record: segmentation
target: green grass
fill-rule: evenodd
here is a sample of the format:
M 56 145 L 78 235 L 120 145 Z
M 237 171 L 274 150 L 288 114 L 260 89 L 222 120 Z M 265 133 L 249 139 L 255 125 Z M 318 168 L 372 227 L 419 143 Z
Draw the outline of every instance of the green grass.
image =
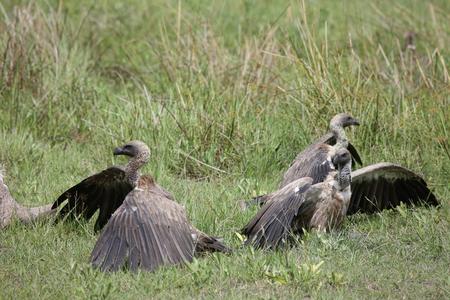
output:
M 170 267 L 151 274 L 119 272 L 114 274 L 103 274 L 89 268 L 88 257 L 96 239 L 92 222 L 80 225 L 39 223 L 30 227 L 17 224 L 0 232 L 0 298 L 270 298 L 393 298 L 442 299 L 450 297 L 450 149 L 449 145 L 450 103 L 449 51 L 450 39 L 450 3 L 446 1 L 374 1 L 363 0 L 333 1 L 141 1 L 135 0 L 122 4 L 111 1 L 6 1 L 0 5 L 0 160 L 7 172 L 6 180 L 14 197 L 23 204 L 36 205 L 50 202 L 69 186 L 115 162 L 111 154 L 113 147 L 131 139 L 142 139 L 152 148 L 152 160 L 143 170 L 152 174 L 184 204 L 193 223 L 200 229 L 218 236 L 237 249 L 232 256 L 210 255 L 181 268 Z M 326 130 L 331 116 L 344 110 L 363 120 L 363 125 L 349 132 L 351 140 L 358 148 L 366 165 L 382 161 L 396 162 L 422 174 L 443 205 L 440 209 L 400 209 L 371 216 L 356 215 L 348 219 L 341 231 L 325 235 L 310 234 L 294 249 L 270 253 L 243 247 L 236 233 L 256 211 L 241 212 L 235 201 L 275 189 L 281 175 L 298 152 Z M 415 31 L 414 49 L 405 49 L 404 34 Z

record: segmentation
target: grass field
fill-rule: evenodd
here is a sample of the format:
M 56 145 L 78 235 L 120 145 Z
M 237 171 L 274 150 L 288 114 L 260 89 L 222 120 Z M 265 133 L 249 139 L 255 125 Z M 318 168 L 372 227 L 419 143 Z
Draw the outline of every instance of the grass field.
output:
M 0 5 L 0 162 L 6 171 L 6 182 L 17 201 L 31 206 L 51 202 L 63 191 L 86 176 L 122 160 L 113 161 L 112 148 L 131 139 L 142 139 L 152 148 L 152 160 L 143 170 L 152 174 L 185 205 L 192 222 L 203 231 L 220 236 L 237 250 L 232 256 L 210 255 L 181 268 L 165 268 L 151 274 L 122 272 L 105 274 L 92 270 L 87 261 L 96 239 L 92 224 L 50 224 L 44 221 L 29 227 L 18 224 L 0 232 L 0 299 L 43 298 L 59 299 L 80 298 L 140 299 L 145 298 L 213 298 L 358 299 L 367 298 L 450 299 L 450 75 L 450 2 L 413 0 L 281 1 L 250 0 L 206 1 L 69 1 L 21 1 L 3 0 Z M 348 132 L 351 140 L 358 148 L 366 165 L 382 161 L 396 162 L 422 174 L 442 203 L 441 209 L 400 209 L 369 216 L 357 215 L 348 219 L 341 231 L 328 234 L 310 234 L 294 249 L 275 252 L 257 251 L 242 247 L 237 233 L 257 209 L 241 212 L 236 201 L 275 189 L 282 174 L 297 153 L 326 130 L 330 117 L 344 111 L 362 119 L 362 126 Z

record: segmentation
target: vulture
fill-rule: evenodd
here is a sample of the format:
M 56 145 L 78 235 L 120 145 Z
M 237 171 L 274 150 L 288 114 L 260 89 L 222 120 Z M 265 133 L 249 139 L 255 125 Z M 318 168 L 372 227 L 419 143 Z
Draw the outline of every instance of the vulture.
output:
M 245 243 L 252 245 L 256 248 L 274 249 L 284 245 L 289 241 L 293 234 L 302 234 L 303 230 L 316 229 L 322 231 L 329 231 L 340 226 L 347 212 L 349 206 L 351 194 L 351 154 L 347 149 L 341 148 L 330 155 L 330 170 L 323 181 L 315 184 L 313 177 L 304 177 L 291 182 L 278 190 L 268 195 L 264 204 L 257 213 L 241 231 L 247 238 Z
M 348 149 L 352 157 L 352 161 L 362 165 L 361 159 L 356 149 L 348 140 L 345 132 L 345 128 L 351 126 L 357 126 L 360 124 L 358 120 L 347 113 L 341 113 L 334 116 L 331 120 L 329 126 L 329 132 L 317 140 L 300 153 L 299 153 L 283 176 L 279 185 L 279 189 L 298 179 L 305 177 L 311 177 L 313 180 L 313 184 L 318 183 L 323 181 L 331 169 L 331 165 L 329 161 L 330 153 L 337 149 L 344 148 Z M 241 202 L 242 206 L 247 207 L 256 204 L 263 204 L 268 195 L 262 195 L 256 197 L 249 201 Z
M 4 182 L 3 175 L 2 171 L 0 169 L 0 229 L 6 228 L 7 226 L 11 224 L 14 216 L 23 223 L 28 223 L 32 222 L 41 217 L 49 216 L 55 212 L 55 211 L 51 209 L 51 204 L 37 207 L 25 207 L 16 202 L 10 193 L 8 187 Z
M 352 194 L 348 214 L 361 213 L 372 213 L 395 207 L 402 203 L 406 205 L 421 205 L 438 206 L 439 203 L 435 196 L 429 189 L 424 179 L 420 176 L 407 168 L 391 163 L 378 163 L 356 170 L 352 175 Z M 330 123 L 330 132 L 300 153 L 283 176 L 280 188 L 293 181 L 305 177 L 313 177 L 313 184 L 324 180 L 331 168 L 331 164 L 325 162 L 333 151 L 346 147 L 352 155 L 352 159 L 361 162 L 360 158 L 356 150 L 347 140 L 344 129 L 347 126 L 360 124 L 348 114 L 343 113 L 335 116 Z M 262 195 L 244 203 L 245 207 L 255 204 L 262 204 L 268 199 L 268 195 Z M 331 147 L 329 143 L 335 143 Z
M 303 177 L 309 177 L 313 178 L 313 183 L 322 182 L 329 170 L 329 164 L 322 164 L 323 161 L 326 160 L 332 147 L 337 148 L 345 148 L 349 150 L 354 161 L 361 165 L 362 163 L 360 156 L 354 146 L 349 143 L 345 132 L 345 128 L 351 126 L 357 126 L 360 124 L 357 119 L 346 113 L 341 113 L 334 116 L 330 122 L 330 131 L 305 149 L 305 150 L 299 153 L 283 176 L 283 178 L 279 186 L 280 189 L 293 181 Z
M 87 178 L 63 193 L 53 204 L 52 209 L 62 206 L 58 214 L 60 218 L 72 217 L 91 218 L 98 209 L 99 214 L 95 224 L 95 230 L 103 229 L 91 254 L 90 261 L 93 266 L 103 271 L 115 271 L 127 267 L 134 271 L 140 269 L 148 271 L 153 271 L 161 266 L 179 264 L 192 261 L 195 255 L 208 251 L 230 253 L 230 249 L 217 239 L 206 234 L 195 228 L 188 220 L 184 207 L 176 202 L 171 194 L 155 182 L 151 176 L 147 175 L 140 176 L 139 169 L 149 161 L 150 151 L 147 145 L 140 141 L 132 141 L 114 150 L 114 155 L 124 155 L 130 157 L 128 164 L 124 167 L 114 166 Z

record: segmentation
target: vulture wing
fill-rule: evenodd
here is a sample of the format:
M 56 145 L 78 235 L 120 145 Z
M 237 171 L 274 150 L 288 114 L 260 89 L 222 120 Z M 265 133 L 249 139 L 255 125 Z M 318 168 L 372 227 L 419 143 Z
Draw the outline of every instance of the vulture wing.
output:
M 283 179 L 279 186 L 281 188 L 298 179 L 305 177 L 309 177 L 313 178 L 313 184 L 324 181 L 329 172 L 332 170 L 332 166 L 331 162 L 326 160 L 330 157 L 331 147 L 336 144 L 336 139 L 331 132 L 329 132 L 317 140 L 303 151 L 299 153 L 288 169 L 283 175 Z M 240 204 L 244 209 L 253 205 L 263 205 L 267 199 L 267 195 L 261 195 L 247 201 L 242 201 Z M 348 145 L 348 149 L 352 157 L 352 165 L 357 164 L 362 165 L 362 161 L 358 152 L 350 142 Z
M 352 165 L 353 167 L 356 163 L 360 165 L 362 165 L 363 164 L 359 154 L 356 148 L 349 142 L 348 144 L 347 151 L 348 149 L 352 157 Z
M 118 167 L 111 167 L 103 171 L 87 178 L 82 181 L 61 194 L 53 204 L 52 209 L 56 208 L 61 205 L 67 200 L 68 201 L 59 212 L 60 217 L 72 216 L 81 217 L 88 220 L 99 208 L 100 212 L 95 225 L 95 230 L 100 230 L 106 224 L 113 213 L 123 202 L 126 196 L 132 189 L 132 185 L 127 182 L 124 170 Z
M 395 164 L 389 163 L 379 163 L 356 170 L 352 174 L 351 190 L 352 190 L 351 200 L 347 214 L 353 214 L 358 212 L 369 213 L 373 213 L 385 209 L 396 207 L 402 202 L 408 205 L 416 205 L 425 204 L 435 206 L 439 204 L 435 196 L 429 189 L 423 178 L 410 170 Z
M 321 182 L 328 176 L 329 172 L 333 170 L 334 166 L 332 164 L 330 159 L 331 153 L 334 150 L 332 146 L 322 143 L 315 143 L 310 146 L 299 154 L 297 156 L 283 176 L 283 180 L 279 186 L 280 189 L 301 178 L 310 177 L 313 179 L 313 184 Z M 245 208 L 255 205 L 262 205 L 267 202 L 271 195 L 261 195 L 246 201 L 242 201 L 240 205 Z
M 299 154 L 285 173 L 282 181 L 279 187 L 281 188 L 298 179 L 305 177 L 311 177 L 313 180 L 313 184 L 323 181 L 332 169 L 332 163 L 329 159 L 331 151 L 333 151 L 332 146 L 325 144 L 313 144 Z
M 184 208 L 157 191 L 149 189 L 134 189 L 128 195 L 123 203 L 112 216 L 97 241 L 91 255 L 91 264 L 103 271 L 116 271 L 127 265 L 133 271 L 140 269 L 152 271 L 164 265 L 170 265 L 193 261 L 195 245 L 191 230 L 191 226 L 187 219 Z
M 314 179 L 308 177 L 296 180 L 283 188 L 271 194 L 270 198 L 258 212 L 252 220 L 242 229 L 242 233 L 248 237 L 246 244 L 251 244 L 257 248 L 266 248 L 273 249 L 281 245 L 287 239 L 292 227 L 292 223 L 300 208 L 305 199 L 305 193 L 310 187 Z

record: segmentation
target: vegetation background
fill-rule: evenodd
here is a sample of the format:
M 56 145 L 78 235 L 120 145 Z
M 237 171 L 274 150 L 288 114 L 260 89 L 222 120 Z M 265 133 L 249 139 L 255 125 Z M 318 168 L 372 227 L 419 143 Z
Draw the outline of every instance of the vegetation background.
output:
M 50 202 L 68 187 L 89 175 L 115 163 L 111 154 L 113 147 L 131 139 L 141 139 L 152 147 L 152 161 L 143 171 L 153 174 L 187 208 L 191 221 L 202 230 L 224 238 L 225 242 L 237 248 L 234 256 L 212 255 L 181 268 L 164 268 L 152 274 L 123 272 L 103 274 L 89 267 L 88 258 L 96 239 L 91 223 L 81 225 L 41 223 L 28 227 L 19 224 L 0 232 L 0 298 L 118 298 L 288 298 L 383 298 L 449 299 L 450 295 L 450 151 L 449 147 L 450 95 L 449 59 L 450 49 L 450 1 L 389 0 L 303 1 L 236 0 L 220 1 L 140 1 L 21 1 L 3 0 L 0 5 L 0 160 L 7 173 L 6 180 L 14 197 L 21 203 L 36 205 Z M 240 247 L 239 230 L 256 210 L 241 212 L 236 201 L 275 189 L 281 175 L 298 152 L 326 130 L 330 117 L 339 112 L 349 112 L 362 120 L 363 125 L 349 133 L 361 153 L 365 164 L 386 161 L 399 163 L 422 174 L 442 203 L 442 209 L 399 209 L 369 216 L 357 215 L 349 218 L 340 232 L 308 235 L 293 249 L 271 253 Z

